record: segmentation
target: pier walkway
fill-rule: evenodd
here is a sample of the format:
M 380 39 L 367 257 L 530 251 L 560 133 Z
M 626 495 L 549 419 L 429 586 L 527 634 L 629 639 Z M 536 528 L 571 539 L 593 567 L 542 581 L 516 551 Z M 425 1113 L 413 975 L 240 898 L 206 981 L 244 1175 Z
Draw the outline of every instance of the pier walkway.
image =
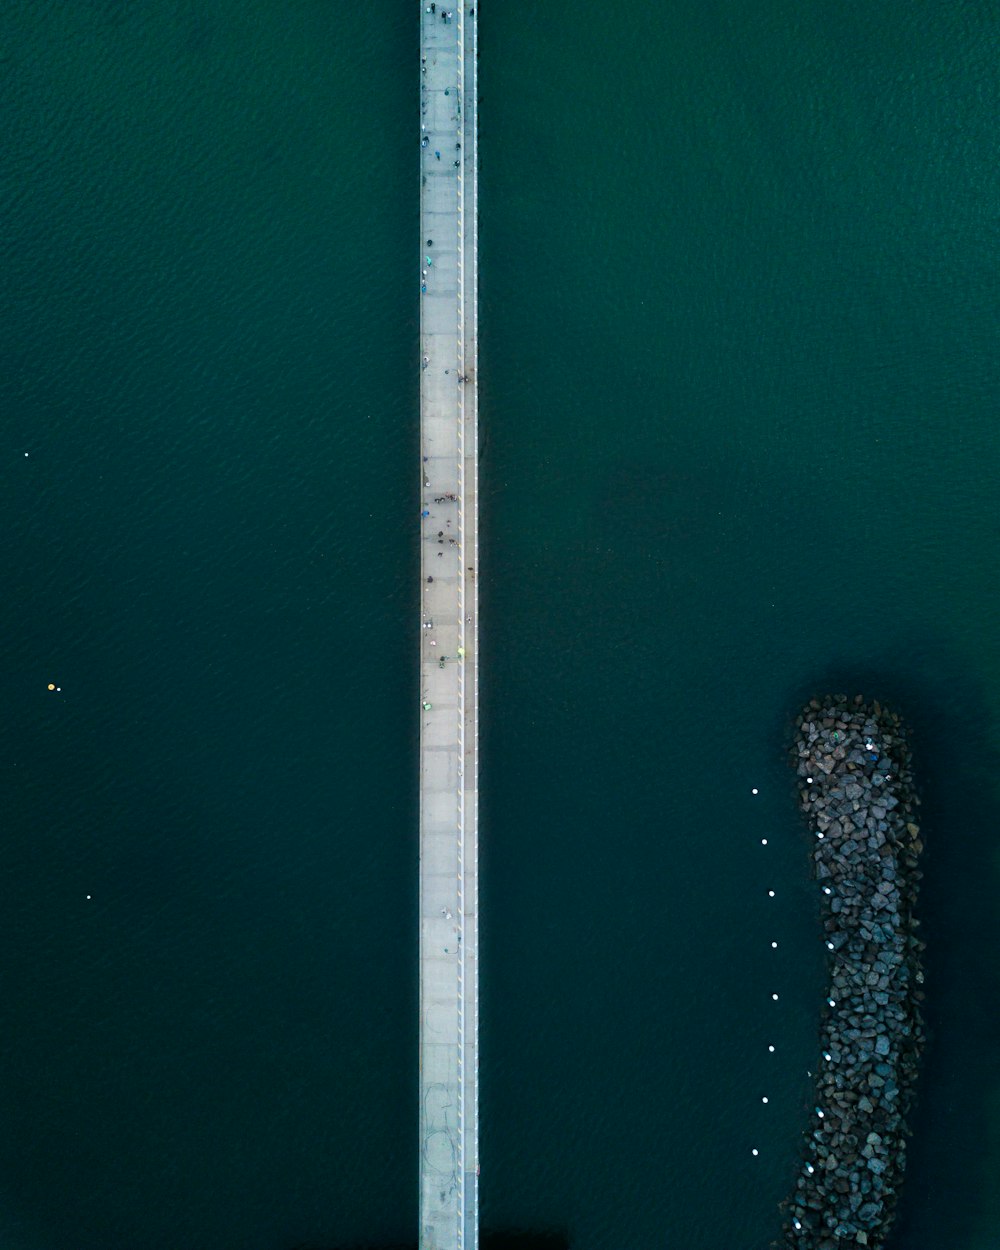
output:
M 419 808 L 420 890 L 420 1237 L 420 1250 L 476 1250 L 478 1243 L 478 619 L 477 376 L 476 19 L 468 6 L 447 9 L 421 0 L 420 313 L 421 572 Z

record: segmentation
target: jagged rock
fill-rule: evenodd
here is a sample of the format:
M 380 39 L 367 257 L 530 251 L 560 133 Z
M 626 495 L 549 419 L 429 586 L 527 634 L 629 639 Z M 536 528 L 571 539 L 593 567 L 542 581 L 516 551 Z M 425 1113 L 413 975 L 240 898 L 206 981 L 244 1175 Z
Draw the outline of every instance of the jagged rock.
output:
M 826 1115 L 814 1121 L 805 1149 L 807 1163 L 796 1184 L 797 1201 L 783 1230 L 784 1243 L 796 1250 L 838 1250 L 847 1243 L 881 1247 L 891 1222 L 905 1160 L 905 1119 L 924 1034 L 917 1007 L 921 998 L 920 943 L 912 913 L 920 876 L 916 862 L 921 850 L 908 752 L 898 716 L 860 697 L 813 699 L 801 718 L 792 761 L 799 777 L 811 779 L 799 794 L 802 812 L 824 837 L 813 844 L 815 878 L 831 892 L 822 895 L 823 937 L 829 958 L 831 1007 L 824 1009 L 822 1032 L 823 1063 L 817 1066 L 816 1100 Z

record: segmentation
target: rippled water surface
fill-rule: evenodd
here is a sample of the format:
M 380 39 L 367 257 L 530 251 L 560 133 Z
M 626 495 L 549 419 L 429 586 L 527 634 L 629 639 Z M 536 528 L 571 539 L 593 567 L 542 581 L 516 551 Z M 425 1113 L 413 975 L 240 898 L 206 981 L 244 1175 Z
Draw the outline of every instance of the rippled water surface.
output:
M 995 211 L 999 193 L 992 146 L 998 26 L 986 5 L 678 2 L 651 8 L 554 3 L 488 7 L 483 23 L 482 202 L 484 405 L 488 545 L 484 837 L 484 1220 L 564 1229 L 573 1247 L 765 1248 L 781 1224 L 775 1205 L 792 1187 L 824 982 L 806 854 L 782 755 L 796 707 L 817 688 L 863 690 L 890 700 L 911 721 L 925 797 L 929 1048 L 897 1246 L 986 1250 L 1000 1242 L 1000 1082 L 994 1029 L 998 992 L 996 783 L 1000 604 L 994 567 L 1000 526 Z
M 0 1013 L 0 1241 L 16 1250 L 265 1249 L 408 1237 L 416 1222 L 415 823 L 412 622 L 417 593 L 413 542 L 415 293 L 405 266 L 417 213 L 410 143 L 417 30 L 398 4 L 96 3 L 15 3 L 2 9 L 7 137 L 2 258 L 8 296 L 2 349 L 4 842 Z
M 890 700 L 911 722 L 924 791 L 928 1049 L 897 1246 L 990 1250 L 1000 1241 L 1000 1071 L 995 1044 L 999 665 L 996 236 L 997 17 L 987 4 L 678 1 L 645 9 L 560 0 L 532 6 L 491 2 L 480 13 L 484 649 L 482 1189 L 485 1227 L 550 1231 L 577 1250 L 627 1246 L 765 1250 L 794 1177 L 824 976 L 807 855 L 783 754 L 798 704 L 817 688 L 857 689 Z M 385 0 L 365 4 L 13 0 L 1 10 L 6 144 L 0 248 L 8 300 L 0 346 L 4 872 L 0 876 L 0 1240 L 14 1250 L 275 1250 L 408 1243 L 416 1230 L 415 806 L 417 6 Z

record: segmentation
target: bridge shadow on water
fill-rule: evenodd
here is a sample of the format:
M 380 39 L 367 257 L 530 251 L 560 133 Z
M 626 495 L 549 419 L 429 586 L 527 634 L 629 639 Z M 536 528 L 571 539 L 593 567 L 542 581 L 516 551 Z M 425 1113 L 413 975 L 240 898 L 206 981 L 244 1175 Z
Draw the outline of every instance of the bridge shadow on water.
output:
M 507 1229 L 492 1232 L 488 1231 L 481 1232 L 479 1245 L 481 1250 L 569 1250 L 570 1242 L 568 1234 L 564 1231 L 547 1231 Z M 299 1243 L 288 1250 L 418 1250 L 418 1242 L 414 1240 L 409 1242 L 397 1243 L 370 1242 L 331 1246 L 321 1246 L 315 1243 Z
M 989 1106 L 1000 1090 L 1000 1049 L 996 1045 L 996 1016 L 1000 995 L 1000 927 L 996 900 L 1000 885 L 1000 868 L 996 832 L 1000 779 L 998 730 L 981 684 L 962 659 L 937 637 L 906 638 L 884 662 L 838 663 L 789 694 L 789 720 L 780 728 L 784 746 L 792 744 L 791 718 L 814 694 L 843 693 L 879 700 L 901 715 L 909 728 L 925 849 L 917 914 L 927 948 L 923 957 L 926 999 L 922 1005 L 927 1037 L 910 1125 L 907 1169 L 888 1250 L 926 1250 L 946 1244 L 958 1250 L 971 1250 L 990 1210 L 993 1166 Z

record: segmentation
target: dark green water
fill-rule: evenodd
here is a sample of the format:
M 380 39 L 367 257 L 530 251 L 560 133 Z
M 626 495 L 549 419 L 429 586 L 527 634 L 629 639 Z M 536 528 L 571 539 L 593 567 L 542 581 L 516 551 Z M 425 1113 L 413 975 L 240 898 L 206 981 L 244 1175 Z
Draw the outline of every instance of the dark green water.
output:
M 793 1176 L 824 980 L 807 861 L 782 754 L 792 713 L 816 687 L 855 688 L 892 700 L 912 723 L 925 796 L 929 1048 L 897 1244 L 911 1250 L 992 1250 L 1000 1239 L 996 777 L 1000 679 L 996 176 L 997 19 L 987 4 L 674 3 L 649 10 L 551 0 L 543 6 L 487 4 L 481 33 L 484 671 L 482 1192 L 484 1227 L 554 1229 L 573 1246 L 765 1250 Z M 16 1250 L 271 1250 L 412 1240 L 416 1224 L 415 812 L 417 7 L 396 3 L 15 3 L 0 16 L 6 71 L 2 257 L 8 295 L 0 364 L 5 857 L 0 906 L 0 1241 Z
M 2 367 L 4 430 L 4 846 L 0 1055 L 0 1241 L 18 1250 L 244 1247 L 261 1250 L 409 1236 L 416 1223 L 415 708 L 415 289 L 406 266 L 417 214 L 412 139 L 417 29 L 395 3 L 374 4 L 369 18 L 338 5 L 197 3 L 13 4 L 3 10 L 9 136 L 3 261 L 9 296 Z

